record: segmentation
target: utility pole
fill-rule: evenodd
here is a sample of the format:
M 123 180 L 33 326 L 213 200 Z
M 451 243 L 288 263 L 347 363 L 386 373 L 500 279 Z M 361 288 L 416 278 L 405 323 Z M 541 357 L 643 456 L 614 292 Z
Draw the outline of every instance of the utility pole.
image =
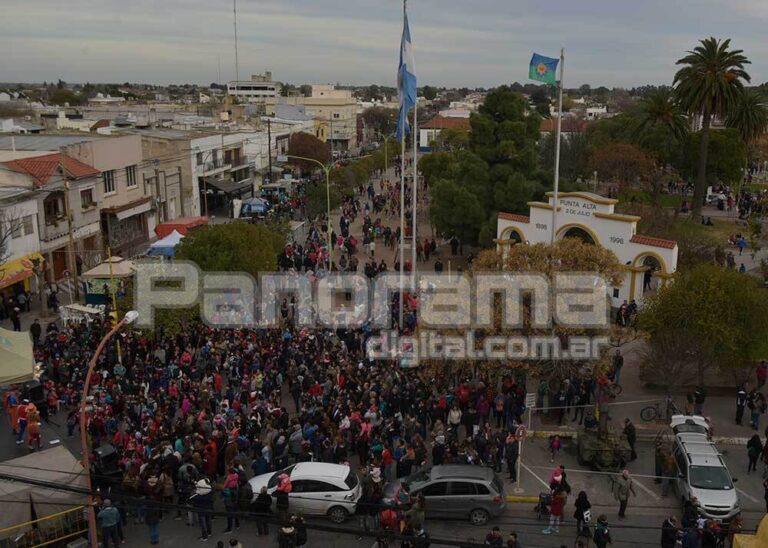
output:
M 271 120 L 267 118 L 268 134 L 268 168 L 269 172 L 268 175 L 270 185 L 273 181 L 272 176 L 272 145 L 271 147 L 272 142 L 271 137 Z
M 73 230 L 73 219 L 70 205 L 69 196 L 70 182 L 62 160 L 61 171 L 64 181 L 64 206 L 67 223 L 68 235 L 67 254 L 69 258 L 67 262 L 70 273 L 70 278 L 74 285 L 75 296 L 79 301 L 79 284 L 77 270 L 77 264 L 75 250 Z M 62 148 L 60 152 L 62 157 L 66 154 Z
M 234 26 L 234 35 L 235 57 L 235 80 L 239 82 L 239 70 L 238 49 L 237 26 L 237 15 L 236 0 L 233 0 Z

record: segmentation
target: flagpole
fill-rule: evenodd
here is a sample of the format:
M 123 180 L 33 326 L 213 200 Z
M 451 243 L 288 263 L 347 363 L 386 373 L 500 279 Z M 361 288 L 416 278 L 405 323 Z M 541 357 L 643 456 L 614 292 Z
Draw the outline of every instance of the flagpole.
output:
M 552 217 L 551 244 L 553 245 L 555 241 L 558 203 L 559 177 L 560 154 L 561 142 L 561 127 L 562 115 L 563 93 L 564 54 L 564 48 L 561 48 L 560 63 L 560 74 L 558 86 L 558 113 L 556 133 L 555 165 L 554 172 L 553 197 Z
M 400 252 L 399 307 L 399 322 L 398 327 L 401 332 L 403 328 L 404 308 L 404 256 L 405 222 L 405 184 L 404 180 L 405 174 L 405 134 L 407 113 L 401 113 L 401 160 L 400 203 L 400 226 L 401 230 L 400 237 Z M 406 20 L 406 6 L 407 0 L 403 0 L 403 19 L 404 25 Z M 403 109 L 403 103 L 401 103 L 401 109 Z
M 412 210 L 412 277 L 411 290 L 415 292 L 416 288 L 417 240 L 417 186 L 418 182 L 417 153 L 418 131 L 417 124 L 418 90 L 416 96 L 416 100 L 414 104 L 414 121 L 412 130 L 413 150 L 413 167 Z
M 400 277 L 399 284 L 400 288 L 399 309 L 399 323 L 400 329 L 402 329 L 403 321 L 404 291 L 404 250 L 405 228 L 405 203 L 404 199 L 405 191 L 405 185 L 404 181 L 405 173 L 405 117 L 402 117 L 401 150 L 401 170 L 400 193 L 400 225 L 401 229 L 400 240 Z

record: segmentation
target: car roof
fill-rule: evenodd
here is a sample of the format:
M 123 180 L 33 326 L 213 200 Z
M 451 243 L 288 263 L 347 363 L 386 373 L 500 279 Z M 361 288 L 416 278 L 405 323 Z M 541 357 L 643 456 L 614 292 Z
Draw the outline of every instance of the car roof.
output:
M 291 480 L 304 479 L 315 479 L 320 478 L 339 479 L 344 480 L 348 475 L 350 471 L 350 467 L 346 465 L 335 464 L 331 463 L 313 462 L 303 462 L 295 465 L 291 473 Z
M 712 467 L 716 467 L 723 468 L 725 467 L 719 455 L 705 455 L 695 454 L 690 457 L 691 462 L 691 466 Z
M 493 478 L 494 473 L 490 468 L 472 465 L 436 465 L 431 470 L 430 477 L 433 479 L 457 479 L 480 480 L 489 480 Z

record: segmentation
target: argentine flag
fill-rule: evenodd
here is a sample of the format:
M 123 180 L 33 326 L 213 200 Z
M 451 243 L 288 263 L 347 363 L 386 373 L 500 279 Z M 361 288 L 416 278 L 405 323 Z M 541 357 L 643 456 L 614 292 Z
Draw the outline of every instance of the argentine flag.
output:
M 411 37 L 407 16 L 407 14 L 404 14 L 404 24 L 401 42 L 400 55 L 397 84 L 398 90 L 399 113 L 396 137 L 397 141 L 401 141 L 409 132 L 408 113 L 416 105 L 417 91 L 417 83 Z

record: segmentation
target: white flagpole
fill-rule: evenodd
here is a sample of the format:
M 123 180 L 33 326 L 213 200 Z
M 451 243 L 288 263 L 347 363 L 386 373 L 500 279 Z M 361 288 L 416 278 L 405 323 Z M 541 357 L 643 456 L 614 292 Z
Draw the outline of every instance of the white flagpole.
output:
M 405 194 L 405 133 L 407 118 L 407 111 L 402 115 L 401 126 L 401 170 L 400 193 L 400 226 L 401 230 L 400 239 L 400 275 L 399 284 L 400 288 L 399 297 L 399 328 L 402 332 L 404 313 L 404 252 L 405 230 L 405 202 L 404 198 Z M 406 6 L 407 0 L 403 0 L 403 23 L 405 26 L 406 14 Z
M 562 106 L 563 100 L 563 84 L 564 62 L 564 49 L 561 47 L 560 66 L 560 73 L 558 87 L 558 114 L 556 134 L 556 147 L 554 176 L 553 195 L 552 220 L 551 239 L 552 246 L 555 242 L 558 202 L 560 153 L 561 137 Z
M 412 278 L 411 290 L 415 292 L 416 288 L 417 242 L 417 187 L 418 183 L 417 152 L 418 133 L 417 122 L 418 90 L 416 96 L 416 100 L 414 106 L 414 121 L 412 130 L 413 150 L 413 160 L 412 203 Z

